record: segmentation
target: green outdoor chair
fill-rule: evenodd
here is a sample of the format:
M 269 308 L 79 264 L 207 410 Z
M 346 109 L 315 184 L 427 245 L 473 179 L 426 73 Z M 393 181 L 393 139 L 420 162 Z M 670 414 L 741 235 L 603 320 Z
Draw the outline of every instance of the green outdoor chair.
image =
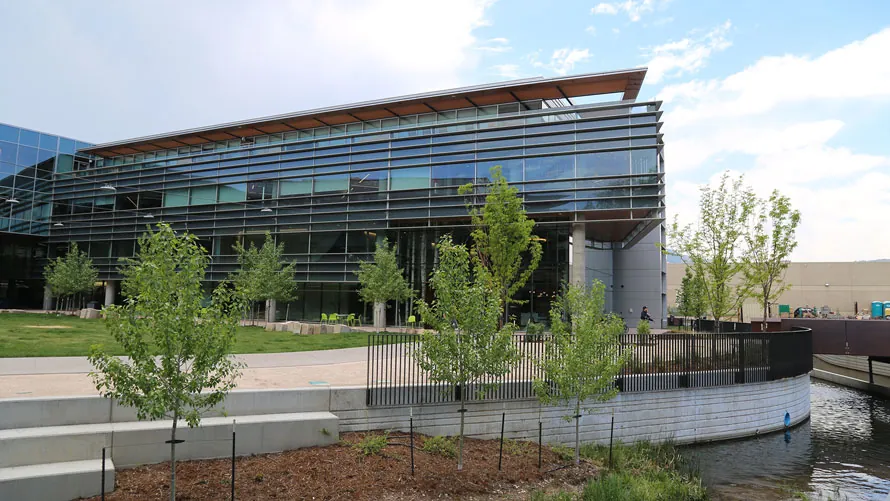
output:
M 339 322 L 339 317 L 337 313 L 330 313 L 332 314 L 328 315 L 329 323 L 334 324 Z
M 349 313 L 346 320 L 346 325 L 350 326 L 354 326 L 356 324 L 357 320 L 354 313 Z
M 413 328 L 414 327 L 416 327 L 416 323 L 417 324 L 415 315 L 410 315 L 407 320 L 407 325 Z
M 328 323 L 328 317 L 325 313 L 321 313 L 321 323 L 324 324 Z

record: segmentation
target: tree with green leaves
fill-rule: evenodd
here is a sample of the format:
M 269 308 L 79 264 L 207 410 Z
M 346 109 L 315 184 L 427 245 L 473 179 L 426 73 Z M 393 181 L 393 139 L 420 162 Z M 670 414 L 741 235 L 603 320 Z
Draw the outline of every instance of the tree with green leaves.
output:
M 741 275 L 745 266 L 743 258 L 743 247 L 748 221 L 753 209 L 751 189 L 744 186 L 742 177 L 731 180 L 726 172 L 716 187 L 705 186 L 701 188 L 700 212 L 696 225 L 681 226 L 676 218 L 667 233 L 667 246 L 661 248 L 663 252 L 679 256 L 696 277 L 700 278 L 707 310 L 714 319 L 717 332 L 723 319 L 737 312 L 742 302 L 750 294 L 744 283 L 734 283 L 734 278 Z
M 239 269 L 234 272 L 231 277 L 232 282 L 240 289 L 245 298 L 252 302 L 265 302 L 266 322 L 275 322 L 274 302 L 281 301 L 291 301 L 297 297 L 297 285 L 295 279 L 296 263 L 292 261 L 288 263 L 283 259 L 284 249 L 284 242 L 276 245 L 271 234 L 266 231 L 264 244 L 258 249 L 252 241 L 247 248 L 241 242 L 237 242 L 233 247 L 238 256 Z
M 80 251 L 76 242 L 72 242 L 65 256 L 61 256 L 47 264 L 44 270 L 44 277 L 58 303 L 67 299 L 67 309 L 70 309 L 76 295 L 92 291 L 98 278 L 98 271 L 85 251 Z
M 704 297 L 704 286 L 700 278 L 693 274 L 690 267 L 687 266 L 679 289 L 677 293 L 677 304 L 679 314 L 685 317 L 690 317 L 697 320 L 703 317 L 706 313 L 706 305 Z
M 448 384 L 449 388 L 458 387 L 461 403 L 458 456 L 458 471 L 463 467 L 463 443 L 467 393 L 472 389 L 482 396 L 491 386 L 484 381 L 496 380 L 511 371 L 518 357 L 518 351 L 513 343 L 511 323 L 499 328 L 499 322 L 502 306 L 500 296 L 492 293 L 490 280 L 484 267 L 472 267 L 467 247 L 453 243 L 450 236 L 444 236 L 436 245 L 439 261 L 430 278 L 430 286 L 435 294 L 431 303 L 419 299 L 417 306 L 423 322 L 434 330 L 425 332 L 416 351 L 412 354 L 431 382 Z
M 484 204 L 480 209 L 473 204 L 468 204 L 468 210 L 474 228 L 472 232 L 473 242 L 473 259 L 480 265 L 486 268 L 494 289 L 504 305 L 504 323 L 509 321 L 509 304 L 521 304 L 513 296 L 525 285 L 531 275 L 538 266 L 542 257 L 542 246 L 539 239 L 533 232 L 535 221 L 528 218 L 517 188 L 509 185 L 499 165 L 491 168 L 491 183 L 485 187 L 487 193 Z M 460 187 L 460 194 L 473 194 L 474 187 L 471 183 Z
M 175 471 L 177 426 L 182 419 L 191 427 L 198 426 L 203 411 L 221 403 L 239 375 L 240 365 L 229 355 L 234 343 L 242 301 L 235 288 L 222 285 L 214 291 L 209 305 L 205 305 L 202 283 L 210 259 L 194 235 L 174 233 L 170 226 L 162 223 L 152 232 L 139 238 L 139 251 L 135 258 L 124 260 L 122 290 L 125 304 L 108 307 L 105 322 L 112 336 L 124 349 L 127 360 L 106 353 L 98 346 L 93 347 L 89 359 L 95 368 L 91 376 L 100 394 L 134 408 L 139 419 L 171 419 L 171 499 L 175 499 L 176 478 Z
M 373 317 L 373 324 L 378 330 L 385 328 L 385 308 L 387 301 L 393 300 L 397 301 L 413 299 L 414 291 L 409 285 L 402 270 L 398 265 L 395 247 L 389 244 L 388 240 L 384 238 L 382 242 L 376 246 L 373 262 L 361 261 L 358 269 L 355 273 L 360 283 L 359 296 L 363 302 L 374 304 Z
M 763 306 L 763 331 L 766 332 L 769 304 L 778 300 L 782 293 L 789 288 L 790 284 L 784 283 L 784 275 L 790 263 L 790 257 L 797 245 L 796 230 L 800 222 L 800 212 L 793 209 L 789 198 L 774 190 L 768 199 L 757 199 L 753 207 L 751 226 L 745 236 L 746 244 L 743 275 L 752 295 Z
M 552 334 L 546 341 L 546 355 L 536 360 L 543 377 L 534 381 L 534 390 L 543 404 L 571 406 L 573 414 L 564 416 L 565 421 L 575 420 L 575 465 L 580 463 L 580 419 L 583 412 L 593 412 L 593 403 L 607 401 L 618 395 L 614 381 L 632 352 L 621 349 L 620 336 L 624 330 L 624 320 L 617 315 L 605 312 L 605 286 L 595 279 L 590 288 L 583 285 L 569 285 L 564 294 L 555 300 L 550 313 Z

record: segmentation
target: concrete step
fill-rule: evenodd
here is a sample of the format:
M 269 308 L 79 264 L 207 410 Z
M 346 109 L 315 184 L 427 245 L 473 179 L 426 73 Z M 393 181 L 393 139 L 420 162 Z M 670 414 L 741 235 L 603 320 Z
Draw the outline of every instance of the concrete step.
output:
M 96 496 L 101 493 L 102 460 L 98 459 L 23 466 L 4 468 L 0 468 L 0 500 L 31 501 L 69 501 L 76 498 Z M 105 485 L 106 493 L 112 492 L 115 484 L 115 472 L 113 462 L 108 458 L 105 463 Z
M 101 457 L 101 449 L 106 446 L 108 455 L 120 467 L 125 467 L 162 462 L 169 459 L 170 446 L 164 442 L 170 439 L 172 420 L 158 420 L 60 426 L 49 426 L 0 430 L 0 468 L 95 459 Z M 305 447 L 329 445 L 338 442 L 338 417 L 328 412 L 304 412 L 204 418 L 198 427 L 189 429 L 184 422 L 179 422 L 176 438 L 186 441 L 177 445 L 177 458 L 182 460 L 227 457 L 231 455 L 232 421 L 237 420 L 236 455 L 244 455 L 277 452 Z

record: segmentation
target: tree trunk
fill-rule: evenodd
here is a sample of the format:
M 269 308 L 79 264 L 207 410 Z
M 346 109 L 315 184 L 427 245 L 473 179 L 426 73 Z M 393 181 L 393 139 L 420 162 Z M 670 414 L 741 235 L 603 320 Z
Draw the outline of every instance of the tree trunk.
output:
M 385 330 L 386 324 L 386 319 L 385 310 L 386 304 L 382 302 L 375 302 L 373 310 L 373 321 L 375 329 L 379 332 L 381 330 Z
M 576 399 L 575 418 L 576 423 L 575 428 L 576 436 L 575 445 L 575 457 L 574 461 L 576 466 L 580 464 L 580 399 Z
M 762 330 L 763 332 L 767 332 L 768 326 L 767 320 L 768 310 L 768 301 L 764 299 L 763 308 L 763 321 Z
M 175 501 L 176 493 L 176 466 L 175 462 L 176 458 L 175 454 L 176 440 L 176 430 L 178 418 L 178 414 L 174 414 L 173 423 L 171 434 L 171 472 L 171 501 Z
M 463 459 L 464 432 L 465 416 L 465 395 L 467 388 L 465 384 L 461 384 L 461 400 L 459 436 L 458 459 L 458 471 L 462 471 L 463 465 L 462 459 Z

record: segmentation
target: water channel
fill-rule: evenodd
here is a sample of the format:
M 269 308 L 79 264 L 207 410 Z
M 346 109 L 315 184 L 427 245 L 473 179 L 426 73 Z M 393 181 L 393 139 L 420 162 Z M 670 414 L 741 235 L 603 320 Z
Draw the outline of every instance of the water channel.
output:
M 684 450 L 693 467 L 699 471 L 714 499 L 747 501 L 801 499 L 800 492 L 812 500 L 890 501 L 890 400 L 872 396 L 860 391 L 820 381 L 814 379 L 811 388 L 811 419 L 788 431 L 742 440 L 689 447 Z

